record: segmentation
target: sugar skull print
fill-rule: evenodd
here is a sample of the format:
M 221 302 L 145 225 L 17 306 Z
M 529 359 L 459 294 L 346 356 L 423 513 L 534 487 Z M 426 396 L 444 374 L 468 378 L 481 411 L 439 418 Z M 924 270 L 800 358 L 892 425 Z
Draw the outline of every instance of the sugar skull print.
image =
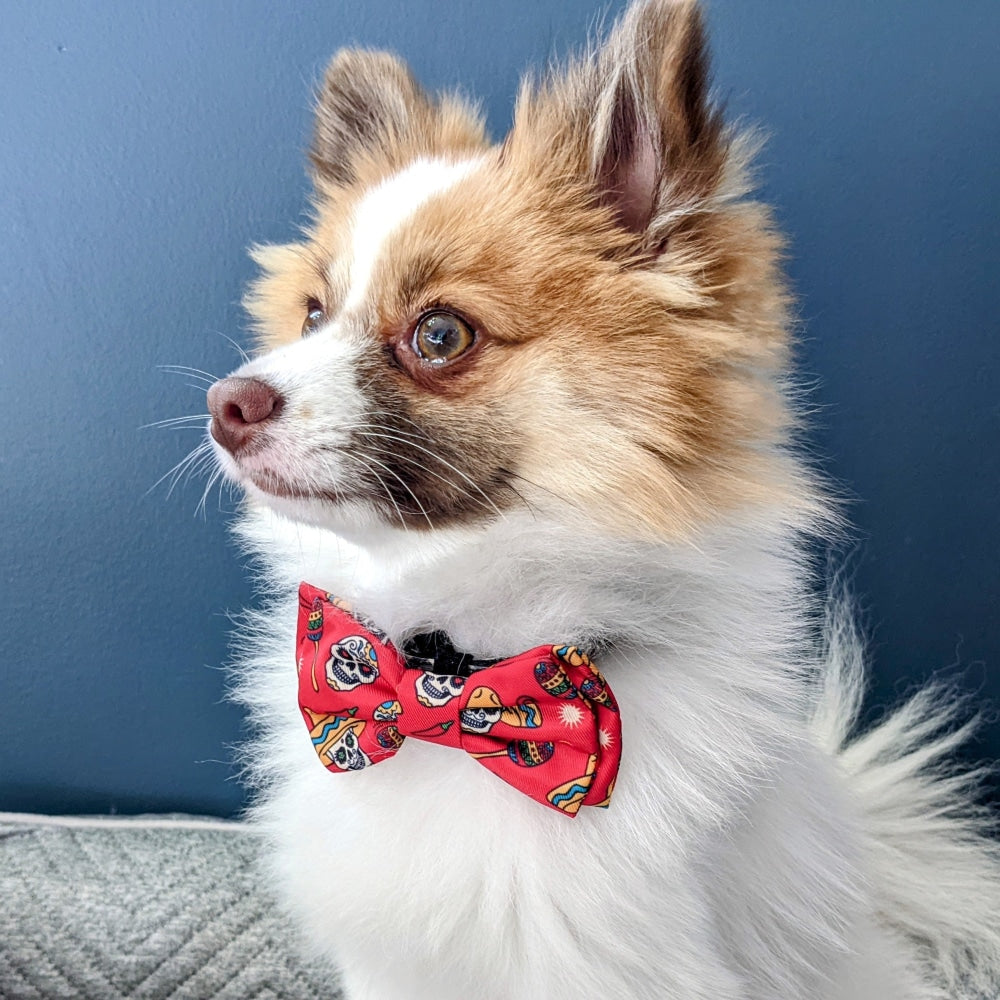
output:
M 415 682 L 415 688 L 417 700 L 426 707 L 441 707 L 462 694 L 466 680 L 463 676 L 437 674 L 426 672 L 421 672 Z
M 465 708 L 460 713 L 460 723 L 462 731 L 486 735 L 499 721 L 517 728 L 537 728 L 541 722 L 541 714 L 537 703 L 528 699 L 520 699 L 515 706 L 504 706 L 495 691 L 487 687 L 477 687 L 472 693 Z
M 373 718 L 375 721 L 396 722 L 403 711 L 401 704 L 398 700 L 389 700 L 381 703 L 373 710 Z
M 366 721 L 354 717 L 358 709 L 354 708 L 345 713 L 316 713 L 305 709 L 314 748 L 324 766 L 343 771 L 361 770 L 373 762 L 360 747 L 359 738 L 366 726 Z
M 376 651 L 370 641 L 359 635 L 350 635 L 333 644 L 330 649 L 330 657 L 326 664 L 325 670 L 326 682 L 331 689 L 338 691 L 349 691 L 361 685 L 373 683 L 379 675 Z
M 364 725 L 363 721 L 356 726 L 345 726 L 342 734 L 327 748 L 326 755 L 330 764 L 341 770 L 348 771 L 362 770 L 373 762 L 361 748 L 358 741 L 358 736 Z

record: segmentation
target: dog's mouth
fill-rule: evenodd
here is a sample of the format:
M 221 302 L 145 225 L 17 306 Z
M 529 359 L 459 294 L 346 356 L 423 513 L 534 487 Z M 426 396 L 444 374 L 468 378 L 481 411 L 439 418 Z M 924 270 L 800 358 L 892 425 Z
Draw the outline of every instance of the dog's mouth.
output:
M 321 508 L 330 512 L 351 509 L 376 512 L 389 522 L 398 521 L 421 524 L 422 511 L 414 505 L 412 509 L 400 499 L 389 498 L 378 490 L 382 484 L 370 484 L 361 476 L 346 477 L 348 482 L 303 482 L 294 478 L 290 471 L 282 466 L 280 455 L 269 454 L 269 447 L 261 447 L 251 455 L 236 457 L 227 454 L 225 463 L 228 467 L 230 477 L 245 489 L 252 488 L 264 503 L 294 517 L 308 511 L 311 519 Z M 322 455 L 313 454 L 311 461 L 303 458 L 295 460 L 320 469 Z
M 271 497 L 284 500 L 322 501 L 327 504 L 337 506 L 349 503 L 372 502 L 373 498 L 370 493 L 362 488 L 348 489 L 337 486 L 328 486 L 311 488 L 294 482 L 285 474 L 269 466 L 246 468 L 237 462 L 241 479 L 255 487 L 258 491 Z

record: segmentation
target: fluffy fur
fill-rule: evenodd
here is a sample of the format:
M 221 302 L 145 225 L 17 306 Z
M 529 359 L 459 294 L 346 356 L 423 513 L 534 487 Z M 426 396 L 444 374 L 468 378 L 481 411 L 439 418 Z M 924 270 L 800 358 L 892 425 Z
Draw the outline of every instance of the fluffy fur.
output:
M 945 692 L 925 691 L 870 733 L 853 734 L 863 687 L 862 653 L 845 600 L 816 608 L 804 539 L 837 530 L 821 489 L 790 446 L 796 423 L 786 386 L 788 303 L 768 212 L 746 196 L 747 142 L 727 130 L 709 98 L 701 19 L 694 3 L 651 0 L 633 6 L 602 46 L 522 90 L 511 135 L 491 146 L 475 111 L 456 98 L 429 98 L 393 56 L 351 50 L 334 58 L 319 96 L 314 144 L 315 218 L 301 243 L 255 251 L 264 273 L 247 297 L 263 350 L 234 374 L 258 386 L 237 440 L 217 432 L 219 463 L 248 493 L 239 534 L 256 559 L 264 606 L 247 614 L 237 682 L 260 735 L 248 755 L 272 882 L 310 950 L 337 963 L 350 1000 L 803 1000 L 973 1000 L 1000 990 L 1000 853 L 971 797 L 973 779 L 943 766 L 964 732 Z M 411 739 L 394 759 L 358 774 L 330 775 L 317 761 L 296 706 L 295 589 L 302 578 L 345 597 L 398 641 L 425 628 L 445 629 L 461 649 L 494 658 L 552 641 L 595 644 L 622 711 L 625 752 L 613 804 L 569 820 L 517 793 L 460 753 Z M 477 332 L 474 345 L 448 364 L 432 365 L 414 350 L 414 326 L 433 309 L 455 311 Z M 215 425 L 231 418 L 247 382 L 224 381 L 214 391 Z

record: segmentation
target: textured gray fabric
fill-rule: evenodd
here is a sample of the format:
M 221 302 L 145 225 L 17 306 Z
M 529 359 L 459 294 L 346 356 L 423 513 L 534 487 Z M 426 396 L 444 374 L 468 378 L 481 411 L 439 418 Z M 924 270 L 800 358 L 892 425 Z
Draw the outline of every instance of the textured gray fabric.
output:
M 289 933 L 260 887 L 254 869 L 254 839 L 243 828 L 184 821 L 114 821 L 79 826 L 26 821 L 0 821 L 0 996 L 6 1000 L 48 1000 L 54 998 L 173 1000 L 336 1000 L 340 995 L 333 976 L 296 958 Z

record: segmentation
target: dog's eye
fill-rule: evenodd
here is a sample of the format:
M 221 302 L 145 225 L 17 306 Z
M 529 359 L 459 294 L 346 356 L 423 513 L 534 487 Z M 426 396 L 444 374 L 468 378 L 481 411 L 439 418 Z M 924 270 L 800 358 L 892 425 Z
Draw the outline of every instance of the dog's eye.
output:
M 301 329 L 301 333 L 303 337 L 310 335 L 320 328 L 326 320 L 326 315 L 322 305 L 317 299 L 310 298 L 307 303 L 307 314 Z
M 455 360 L 475 343 L 476 337 L 475 333 L 464 320 L 452 313 L 444 311 L 434 311 L 421 317 L 415 328 L 413 338 L 413 348 L 420 357 L 433 364 L 442 364 Z

